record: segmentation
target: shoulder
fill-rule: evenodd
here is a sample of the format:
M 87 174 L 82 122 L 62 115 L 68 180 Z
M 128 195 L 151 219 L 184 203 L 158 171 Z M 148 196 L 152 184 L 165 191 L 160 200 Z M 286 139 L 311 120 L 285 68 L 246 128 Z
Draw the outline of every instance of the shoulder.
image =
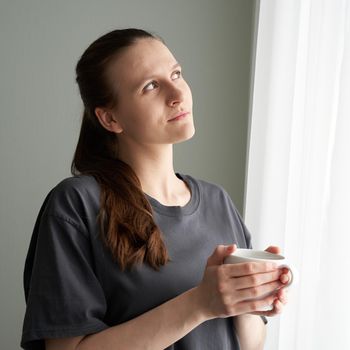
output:
M 65 215 L 69 212 L 75 211 L 76 212 L 87 215 L 99 209 L 100 187 L 99 185 L 93 176 L 85 175 L 78 175 L 63 179 L 49 192 L 47 200 L 47 207 L 46 209 L 48 213 L 59 215 Z
M 81 193 L 85 192 L 89 192 L 99 190 L 99 186 L 97 182 L 93 176 L 87 175 L 78 175 L 74 176 L 68 177 L 59 182 L 53 189 L 54 192 L 61 192 L 66 193 L 77 192 Z
M 186 179 L 198 184 L 200 191 L 202 210 L 206 213 L 206 217 L 210 217 L 215 212 L 213 221 L 217 215 L 220 219 L 222 224 L 229 222 L 229 227 L 237 234 L 236 239 L 238 240 L 241 247 L 250 247 L 250 233 L 246 227 L 241 215 L 238 210 L 227 191 L 225 190 L 223 186 L 187 175 L 181 175 Z
M 182 177 L 192 182 L 192 183 L 198 190 L 201 204 L 208 207 L 212 208 L 216 208 L 216 210 L 227 211 L 231 212 L 232 214 L 237 215 L 238 211 L 236 206 L 228 193 L 222 185 L 205 180 L 197 178 L 187 174 L 185 175 L 181 174 Z
M 200 189 L 201 195 L 204 196 L 208 196 L 214 199 L 217 198 L 226 199 L 231 201 L 230 197 L 224 187 L 219 184 L 211 182 L 188 175 L 188 174 L 184 175 L 180 175 L 188 179 L 197 185 Z

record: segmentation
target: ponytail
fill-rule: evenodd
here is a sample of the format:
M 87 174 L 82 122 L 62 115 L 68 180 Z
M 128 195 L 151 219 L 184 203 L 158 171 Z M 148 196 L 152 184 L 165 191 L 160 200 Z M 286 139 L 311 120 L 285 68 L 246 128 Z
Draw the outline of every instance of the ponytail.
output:
M 93 176 L 99 184 L 101 189 L 100 202 L 101 204 L 98 219 L 101 237 L 105 245 L 111 252 L 113 258 L 119 265 L 122 270 L 141 263 L 147 263 L 153 268 L 157 270 L 169 260 L 168 254 L 160 231 L 153 218 L 151 206 L 142 190 L 140 181 L 135 173 L 129 165 L 115 157 L 116 135 L 106 130 L 99 125 L 98 121 L 85 110 L 83 116 L 80 134 L 73 160 L 71 170 L 73 175 L 84 174 Z

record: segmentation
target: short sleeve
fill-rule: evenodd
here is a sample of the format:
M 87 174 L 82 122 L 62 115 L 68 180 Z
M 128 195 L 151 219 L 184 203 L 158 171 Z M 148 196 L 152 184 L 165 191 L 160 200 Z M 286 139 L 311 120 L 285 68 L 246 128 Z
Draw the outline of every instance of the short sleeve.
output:
M 252 249 L 252 241 L 251 237 L 252 237 L 250 232 L 247 227 L 242 218 L 236 207 L 234 207 L 234 209 L 238 218 L 242 231 L 243 232 L 246 244 L 246 247 L 243 248 L 247 248 Z
M 53 338 L 70 337 L 89 334 L 101 331 L 109 327 L 103 321 L 106 310 L 106 302 L 103 290 L 94 272 L 91 248 L 91 242 L 85 229 L 77 220 L 42 208 L 36 223 L 27 257 L 24 278 L 24 284 L 27 304 L 24 319 L 21 346 L 25 349 L 45 350 L 44 339 Z
M 238 244 L 238 248 L 246 248 L 251 249 L 252 247 L 251 238 L 251 234 L 245 224 L 237 208 L 233 202 L 230 196 L 227 192 L 222 186 L 218 186 L 221 190 L 223 194 L 228 207 L 229 212 L 231 213 L 234 224 L 238 230 L 239 236 L 239 240 Z

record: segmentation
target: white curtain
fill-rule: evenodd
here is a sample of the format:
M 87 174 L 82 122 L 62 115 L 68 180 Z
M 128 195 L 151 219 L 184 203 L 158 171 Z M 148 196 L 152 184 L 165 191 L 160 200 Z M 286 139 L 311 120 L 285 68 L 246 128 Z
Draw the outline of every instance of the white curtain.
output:
M 265 249 L 269 245 L 280 245 L 285 256 L 299 269 L 299 284 L 290 290 L 290 302 L 281 316 L 271 320 L 266 349 L 271 350 L 350 350 L 350 344 L 350 17 L 350 0 L 261 0 L 260 4 L 250 130 L 247 185 L 246 189 L 245 220 L 252 233 L 255 248 Z

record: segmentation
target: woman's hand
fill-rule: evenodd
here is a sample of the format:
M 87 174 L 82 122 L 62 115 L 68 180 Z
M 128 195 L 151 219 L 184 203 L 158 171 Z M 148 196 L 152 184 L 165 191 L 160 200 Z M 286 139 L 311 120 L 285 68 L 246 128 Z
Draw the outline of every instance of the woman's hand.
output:
M 260 300 L 250 300 L 253 298 L 260 298 L 284 285 L 281 280 L 281 271 L 276 264 L 268 262 L 252 262 L 236 264 L 223 264 L 224 258 L 232 253 L 237 249 L 235 245 L 226 246 L 220 245 L 215 250 L 208 260 L 205 272 L 202 281 L 197 288 L 199 299 L 199 304 L 207 319 L 219 317 L 225 317 L 234 316 L 247 313 L 256 313 L 260 309 L 274 303 L 276 295 L 269 295 Z M 279 309 L 281 305 L 277 304 L 275 308 Z M 283 297 L 281 294 L 278 298 Z

